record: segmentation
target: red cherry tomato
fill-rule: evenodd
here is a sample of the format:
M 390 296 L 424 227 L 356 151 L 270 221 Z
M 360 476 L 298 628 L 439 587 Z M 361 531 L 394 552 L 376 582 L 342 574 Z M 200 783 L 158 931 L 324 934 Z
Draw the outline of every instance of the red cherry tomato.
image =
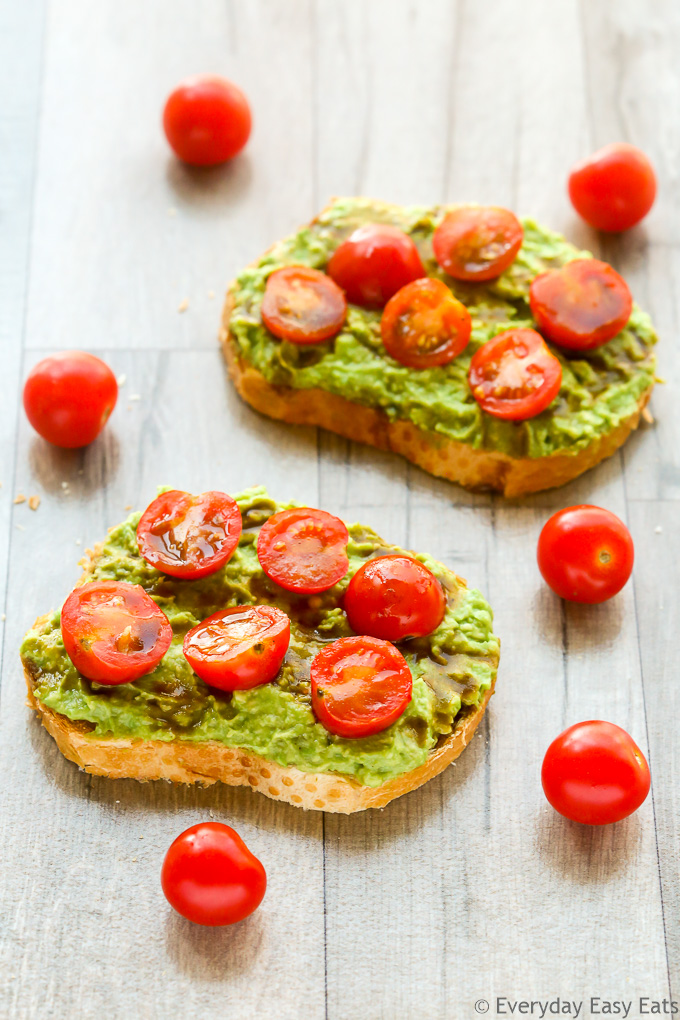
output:
M 104 685 L 116 685 L 134 681 L 154 670 L 168 649 L 172 639 L 172 629 L 167 617 L 140 585 L 114 581 L 95 581 L 78 586 L 67 598 L 61 611 L 61 631 L 65 649 L 77 670 L 88 679 Z
M 620 143 L 605 146 L 574 167 L 569 176 L 568 187 L 570 198 L 577 212 L 594 228 L 605 231 L 624 231 L 635 225 L 648 213 L 654 203 L 657 187 L 655 172 L 651 163 L 641 150 L 629 144 Z
M 615 337 L 627 325 L 632 309 L 632 296 L 623 278 L 609 265 L 596 259 L 574 260 L 558 269 L 550 270 L 535 277 L 530 286 L 530 306 L 540 331 L 555 344 L 571 350 L 588 350 L 598 347 Z
M 140 553 L 150 565 L 170 576 L 187 579 L 197 579 L 215 572 L 227 562 L 236 548 L 242 529 L 242 519 L 237 503 L 223 492 L 209 491 L 196 496 L 179 490 L 171 490 L 160 495 L 146 509 L 137 525 L 137 539 Z
M 196 674 L 208 685 L 226 691 L 245 690 L 271 681 L 279 671 L 290 642 L 290 619 L 281 609 L 267 605 L 232 607 L 214 614 L 186 633 L 183 649 L 185 657 Z
M 446 365 L 466 348 L 471 332 L 471 319 L 468 310 L 442 281 L 432 278 L 425 278 L 416 280 L 402 288 L 388 301 L 381 318 L 381 335 L 385 349 L 394 359 L 407 366 L 418 369 Z
M 570 727 L 554 740 L 547 750 L 542 767 L 542 783 L 545 794 L 552 807 L 561 814 L 574 821 L 592 825 L 603 825 L 619 821 L 636 811 L 647 797 L 650 787 L 650 773 L 646 759 L 629 734 L 617 725 L 608 722 L 592 720 L 579 723 Z
M 629 579 L 634 563 L 634 547 L 630 533 L 621 520 L 608 510 L 589 505 L 579 505 L 558 511 L 545 524 L 539 537 L 537 551 L 538 566 L 547 584 L 562 598 L 577 602 L 598 603 L 608 600 L 618 593 Z
M 385 729 L 398 719 L 409 704 L 412 694 L 412 675 L 404 657 L 393 644 L 373 637 L 358 636 L 338 639 L 325 647 L 314 657 L 311 666 L 312 706 L 318 719 L 330 732 L 340 736 L 353 738 L 369 736 Z
M 220 926 L 232 924 L 242 920 L 254 912 L 262 901 L 266 890 L 266 874 L 263 866 L 233 829 L 217 821 L 193 825 L 175 839 L 166 854 L 161 871 L 161 883 L 164 895 L 175 910 L 190 921 L 207 926 Z
M 358 228 L 335 251 L 328 264 L 327 272 L 345 292 L 348 300 L 357 305 L 368 307 L 382 307 L 399 290 L 407 284 L 426 275 L 416 246 L 410 236 L 393 226 L 373 223 Z
M 328 339 L 340 331 L 345 323 L 347 305 L 344 293 L 326 274 L 312 268 L 301 266 L 290 266 L 275 271 L 268 278 L 261 306 L 262 321 L 276 337 L 300 344 L 309 344 Z
M 312 594 L 327 590 L 344 577 L 348 570 L 349 562 L 346 550 L 349 538 L 347 528 L 340 519 L 322 510 L 306 508 L 295 508 L 276 513 L 265 522 L 258 535 L 257 552 L 259 561 L 266 575 L 273 581 L 289 591 Z
M 517 256 L 523 242 L 523 227 L 515 215 L 507 209 L 495 207 L 462 206 L 447 214 L 434 233 L 432 242 L 435 256 L 442 269 L 453 278 L 468 281 L 486 281 L 496 278 L 510 266 Z
M 23 392 L 24 407 L 30 423 L 41 436 L 54 445 L 65 448 L 77 448 L 90 444 L 101 432 L 116 404 L 118 392 L 117 381 L 112 371 L 102 360 L 86 352 L 71 351 L 48 356 L 37 364 L 28 375 Z
M 508 420 L 524 420 L 534 417 L 550 405 L 559 392 L 562 379 L 562 370 L 559 360 L 551 353 L 540 335 L 531 329 L 513 329 L 498 334 L 476 351 L 471 360 L 468 378 L 473 395 L 484 411 L 498 418 Z
M 428 568 L 418 561 L 408 556 L 397 554 L 369 559 L 352 577 L 344 598 L 344 607 L 351 626 L 354 631 L 390 641 L 399 641 L 411 637 L 420 637 L 429 634 L 440 625 L 446 610 L 446 599 L 441 584 Z
M 243 92 L 233 83 L 217 76 L 203 75 L 186 79 L 169 95 L 163 113 L 163 126 L 168 142 L 175 153 L 183 162 L 196 166 L 210 166 L 222 163 L 230 159 L 243 149 L 250 135 L 252 122 L 249 104 Z

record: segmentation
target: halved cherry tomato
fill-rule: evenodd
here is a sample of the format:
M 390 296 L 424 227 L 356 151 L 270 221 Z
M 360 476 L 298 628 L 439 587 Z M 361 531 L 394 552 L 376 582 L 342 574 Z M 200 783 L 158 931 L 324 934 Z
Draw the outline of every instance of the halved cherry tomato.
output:
M 577 602 L 598 603 L 608 600 L 618 593 L 629 579 L 634 564 L 634 545 L 629 531 L 620 519 L 608 510 L 590 505 L 578 505 L 558 511 L 545 524 L 539 537 L 537 549 L 538 566 L 547 584 L 562 598 Z
M 407 663 L 400 651 L 389 642 L 366 636 L 340 638 L 325 647 L 314 658 L 311 665 L 312 706 L 318 719 L 332 734 L 352 738 L 369 736 L 385 729 L 398 719 L 409 704 L 412 694 L 412 676 Z
M 336 335 L 343 327 L 346 316 L 346 299 L 342 290 L 324 273 L 312 268 L 301 266 L 290 266 L 274 271 L 268 278 L 261 306 L 261 314 L 264 324 L 276 337 L 299 344 L 316 343 Z
M 476 351 L 471 360 L 468 378 L 473 395 L 484 411 L 498 418 L 506 420 L 524 420 L 534 417 L 546 408 L 558 394 L 562 379 L 562 370 L 559 360 L 551 353 L 540 335 L 532 329 L 513 329 L 498 334 Z
M 354 631 L 391 641 L 428 635 L 440 625 L 446 610 L 446 598 L 440 582 L 425 565 L 407 555 L 395 554 L 370 559 L 354 574 L 347 589 L 344 600 L 345 612 Z
M 434 253 L 438 263 L 447 274 L 456 279 L 468 281 L 486 281 L 497 278 L 513 263 L 521 247 L 523 239 L 523 226 L 511 211 L 500 207 L 462 206 L 447 214 L 435 231 L 432 240 Z
M 627 325 L 632 309 L 632 297 L 626 282 L 610 265 L 595 259 L 581 259 L 570 262 L 558 269 L 550 270 L 535 277 L 530 286 L 530 306 L 540 331 L 555 344 L 571 350 L 586 350 L 598 347 L 615 337 Z
M 209 491 L 196 496 L 179 490 L 171 490 L 158 496 L 144 512 L 137 527 L 137 539 L 140 553 L 151 566 L 171 576 L 186 579 L 197 579 L 215 572 L 227 562 L 236 548 L 242 529 L 242 519 L 237 503 L 223 492 Z
M 52 355 L 41 360 L 31 371 L 26 380 L 23 393 L 24 408 L 31 425 L 48 442 L 63 448 L 77 448 L 90 444 L 103 429 L 117 401 L 118 387 L 114 374 L 102 360 L 86 352 L 71 351 Z
M 163 124 L 167 140 L 177 156 L 186 163 L 197 166 L 213 166 L 232 158 L 244 147 L 250 135 L 252 119 L 249 104 L 244 94 L 234 83 L 217 76 L 201 75 L 184 80 L 169 96 L 164 109 Z
M 386 224 L 372 223 L 358 228 L 335 251 L 328 264 L 327 272 L 345 292 L 348 300 L 355 304 L 366 307 L 382 307 L 399 290 L 407 284 L 426 275 L 417 247 L 409 235 L 395 227 Z
M 186 634 L 183 647 L 184 654 L 191 667 L 206 684 L 225 691 L 245 690 L 271 681 L 278 672 L 290 642 L 290 621 L 285 612 L 273 606 L 256 605 L 230 608 L 213 614 Z
M 603 231 L 624 231 L 635 225 L 648 213 L 654 202 L 657 188 L 656 177 L 653 167 L 643 152 L 630 144 L 619 143 L 605 146 L 574 167 L 569 176 L 568 187 L 570 198 L 576 210 L 591 226 Z
M 394 359 L 407 366 L 418 369 L 446 365 L 466 348 L 471 332 L 471 319 L 468 310 L 442 281 L 434 278 L 425 278 L 416 280 L 402 288 L 388 301 L 381 318 L 381 337 L 386 350 Z
M 171 906 L 189 921 L 206 926 L 219 926 L 232 924 L 242 920 L 254 912 L 260 904 L 266 891 L 266 874 L 263 865 L 252 853 L 234 829 L 219 822 L 208 822 L 191 826 L 175 839 L 166 853 L 161 872 L 161 883 L 163 892 Z
M 576 822 L 592 825 L 602 825 L 616 822 L 635 812 L 647 797 L 650 787 L 650 771 L 644 755 L 627 732 L 615 724 L 598 720 L 590 720 L 573 725 L 556 738 L 549 747 L 544 758 L 541 775 L 544 792 L 551 806 L 562 815 Z
M 172 629 L 167 617 L 140 585 L 116 581 L 95 581 L 78 586 L 67 598 L 61 611 L 61 631 L 65 649 L 77 670 L 88 679 L 104 685 L 118 685 L 136 680 L 154 670 L 169 647 L 172 639 Z
M 287 590 L 299 593 L 317 593 L 330 588 L 346 575 L 349 564 L 347 549 L 349 535 L 346 527 L 340 519 L 322 510 L 307 508 L 297 508 L 280 511 L 268 519 L 262 527 L 258 536 L 257 551 L 259 561 L 266 575 L 272 580 Z

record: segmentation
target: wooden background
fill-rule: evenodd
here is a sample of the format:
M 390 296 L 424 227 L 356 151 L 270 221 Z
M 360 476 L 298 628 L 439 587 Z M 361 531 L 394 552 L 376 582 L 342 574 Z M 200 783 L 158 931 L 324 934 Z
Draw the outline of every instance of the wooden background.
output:
M 679 315 L 680 7 L 671 0 L 484 0 L 142 0 L 23 0 L 0 8 L 0 339 L 3 345 L 0 414 L 0 575 L 4 636 L 1 703 L 0 1010 L 1 1017 L 431 1018 L 473 1017 L 476 999 L 510 998 L 680 996 L 679 741 L 680 686 L 677 678 L 680 433 L 677 392 Z M 217 487 L 232 491 L 262 481 L 281 499 L 293 498 L 369 524 L 394 543 L 429 551 L 482 588 L 494 607 L 503 650 L 497 693 L 474 744 L 446 774 L 384 810 L 346 817 L 301 812 L 241 788 L 182 789 L 92 778 L 65 761 L 25 707 L 17 645 L 36 614 L 60 604 L 78 575 L 78 554 L 164 483 L 192 490 Z M 651 407 L 659 423 L 635 436 L 621 454 L 565 489 L 514 502 L 465 492 L 388 456 L 325 434 L 277 425 L 241 404 L 227 381 L 216 340 L 222 295 L 235 270 L 315 213 L 331 195 L 357 192 L 405 203 L 463 199 L 504 204 L 542 219 L 616 264 L 659 326 L 661 376 Z M 540 761 L 549 742 L 566 725 L 593 716 L 626 726 L 650 757 L 654 793 L 637 814 L 613 828 L 579 828 L 551 812 L 540 790 Z M 158 877 L 163 852 L 183 827 L 212 816 L 234 825 L 266 865 L 270 884 L 262 909 L 234 930 L 200 930 L 173 913 L 162 898 Z M 637 545 L 634 581 L 613 602 L 594 609 L 562 604 L 542 584 L 535 565 L 536 535 L 551 510 L 583 500 L 608 507 L 627 520 Z M 44 352 L 72 347 L 98 351 L 126 381 L 106 434 L 84 452 L 56 452 L 32 433 L 19 406 L 21 380 Z M 171 158 L 158 124 L 164 97 L 182 76 L 200 71 L 222 72 L 244 86 L 254 108 L 255 130 L 246 152 L 224 169 L 193 173 Z M 564 193 L 567 170 L 576 159 L 611 140 L 633 140 L 652 157 L 659 175 L 659 199 L 646 224 L 620 239 L 600 239 L 577 220 Z M 42 498 L 37 512 L 12 500 L 20 492 Z

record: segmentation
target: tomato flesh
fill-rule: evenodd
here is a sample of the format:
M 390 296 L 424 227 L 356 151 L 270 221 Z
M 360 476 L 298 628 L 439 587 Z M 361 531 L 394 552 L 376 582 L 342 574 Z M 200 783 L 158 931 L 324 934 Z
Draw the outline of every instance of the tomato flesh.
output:
M 569 176 L 568 187 L 570 198 L 577 212 L 593 227 L 600 230 L 617 232 L 629 229 L 640 221 L 650 210 L 656 197 L 657 185 L 655 171 L 649 160 L 641 150 L 629 144 L 621 143 L 605 146 L 574 167 Z
M 257 547 L 258 558 L 264 572 L 273 581 L 285 589 L 299 593 L 317 593 L 329 589 L 346 575 L 349 564 L 347 549 L 349 535 L 346 527 L 340 519 L 322 510 L 307 508 L 294 508 L 276 513 L 265 522 L 259 533 Z
M 31 370 L 24 385 L 23 402 L 28 419 L 35 430 L 51 444 L 64 448 L 77 448 L 90 444 L 101 432 L 116 404 L 118 392 L 117 382 L 112 370 L 100 359 L 86 352 L 72 351 L 47 356 Z
M 213 614 L 186 634 L 183 647 L 185 657 L 196 674 L 208 685 L 226 691 L 245 690 L 271 681 L 279 671 L 290 642 L 290 621 L 285 612 L 273 606 L 256 605 L 230 608 Z
M 222 163 L 234 157 L 245 145 L 250 135 L 252 122 L 250 107 L 244 94 L 234 83 L 216 76 L 202 75 L 186 79 L 172 92 L 166 102 L 163 114 L 163 126 L 168 141 L 175 154 L 185 163 L 196 166 L 210 166 Z
M 532 312 L 540 330 L 553 343 L 571 350 L 588 350 L 598 347 L 612 339 L 627 325 L 632 309 L 632 297 L 626 282 L 611 266 L 596 259 L 581 259 L 538 275 L 531 283 L 529 298 Z
M 402 288 L 388 301 L 381 318 L 381 333 L 383 344 L 388 354 L 403 365 L 418 369 L 446 365 L 466 348 L 471 332 L 471 318 L 467 309 L 441 280 L 430 278 L 416 280 Z
M 511 211 L 500 207 L 462 206 L 448 213 L 436 229 L 432 240 L 435 257 L 443 270 L 450 276 L 458 280 L 482 282 L 497 278 L 513 263 L 521 247 L 523 239 L 523 226 Z
M 344 293 L 327 275 L 315 269 L 301 266 L 290 266 L 274 271 L 268 278 L 261 308 L 262 319 L 269 331 L 279 338 L 298 344 L 316 343 L 331 338 L 341 330 L 345 322 L 347 305 Z
M 262 901 L 266 890 L 266 874 L 263 866 L 232 827 L 216 822 L 193 825 L 178 836 L 167 851 L 161 870 L 161 882 L 163 893 L 172 907 L 191 922 L 207 926 L 222 926 L 239 922 L 254 912 Z
M 534 417 L 550 405 L 559 392 L 562 379 L 562 370 L 559 360 L 551 353 L 540 335 L 532 329 L 513 329 L 498 334 L 477 350 L 471 360 L 468 378 L 473 396 L 485 412 L 503 420 L 524 420 Z
M 576 822 L 592 825 L 612 824 L 628 816 L 638 809 L 647 797 L 650 787 L 650 773 L 646 759 L 629 734 L 617 725 L 599 720 L 590 720 L 571 726 L 556 738 L 548 748 L 542 765 L 542 785 L 548 801 L 557 812 Z
M 242 519 L 237 503 L 223 492 L 209 491 L 196 496 L 180 490 L 171 490 L 162 494 L 151 503 L 140 519 L 137 529 L 137 539 L 140 553 L 151 566 L 171 576 L 186 579 L 197 579 L 215 572 L 227 562 L 236 548 L 242 529 Z
M 427 566 L 408 556 L 396 554 L 370 559 L 354 574 L 347 589 L 344 600 L 344 608 L 353 631 L 389 641 L 396 641 L 428 635 L 440 625 L 446 610 L 446 598 L 441 584 Z
M 312 705 L 317 718 L 330 732 L 343 737 L 357 738 L 372 735 L 385 729 L 398 719 L 409 704 L 412 694 L 412 676 L 406 660 L 395 646 L 385 641 L 367 635 L 338 639 L 318 652 L 311 664 Z
M 394 294 L 407 284 L 426 275 L 417 247 L 410 236 L 397 228 L 389 225 L 374 223 L 357 228 L 335 251 L 328 264 L 327 272 L 346 294 L 348 301 L 364 307 L 382 308 Z
M 114 581 L 97 581 L 78 586 L 67 598 L 61 611 L 61 631 L 65 649 L 77 670 L 86 678 L 101 684 L 116 685 L 131 682 L 153 671 L 169 648 L 172 638 L 172 629 L 167 617 L 140 585 Z
M 539 537 L 537 549 L 538 566 L 545 581 L 560 597 L 571 601 L 595 604 L 610 599 L 622 589 L 631 575 L 634 561 L 634 545 L 629 531 L 620 519 L 608 510 L 590 505 L 578 505 L 558 511 L 546 522 Z

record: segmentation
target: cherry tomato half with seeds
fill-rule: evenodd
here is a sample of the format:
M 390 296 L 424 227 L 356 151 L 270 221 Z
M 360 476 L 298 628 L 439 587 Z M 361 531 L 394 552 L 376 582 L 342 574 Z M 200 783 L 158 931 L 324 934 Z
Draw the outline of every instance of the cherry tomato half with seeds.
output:
M 400 717 L 410 702 L 412 694 L 412 676 L 407 663 L 400 651 L 389 642 L 368 636 L 340 638 L 325 647 L 314 658 L 311 665 L 312 706 L 316 716 L 326 729 L 339 736 L 353 738 L 369 736 L 385 729 Z
M 185 657 L 196 674 L 208 685 L 226 691 L 245 690 L 271 681 L 279 671 L 290 642 L 290 621 L 286 613 L 276 607 L 267 605 L 256 605 L 229 608 L 210 616 L 186 634 L 183 647 Z
M 608 510 L 590 505 L 578 505 L 558 511 L 544 525 L 538 540 L 537 555 L 539 569 L 546 582 L 559 597 L 572 601 L 594 604 L 609 600 L 622 589 L 631 575 L 634 561 L 634 545 L 629 531 L 620 519 Z
M 90 444 L 101 432 L 116 404 L 118 392 L 117 382 L 112 370 L 100 359 L 86 352 L 72 351 L 51 355 L 40 361 L 29 373 L 24 386 L 23 401 L 28 420 L 36 431 L 50 443 L 63 448 L 78 448 Z
M 153 671 L 169 648 L 172 638 L 172 629 L 167 617 L 140 585 L 114 581 L 95 581 L 78 586 L 67 598 L 61 611 L 61 631 L 65 649 L 77 670 L 89 680 L 106 685 L 116 685 L 131 682 Z
M 280 339 L 299 344 L 312 344 L 331 338 L 341 330 L 345 322 L 347 305 L 344 293 L 330 277 L 315 269 L 302 266 L 290 266 L 275 271 L 268 277 L 261 307 L 262 320 L 271 333 Z
M 467 309 L 441 280 L 423 277 L 401 288 L 388 302 L 381 317 L 381 333 L 383 344 L 388 354 L 401 363 L 409 367 L 419 369 L 446 365 L 465 349 L 469 341 L 471 330 L 471 318 Z
M 656 176 L 652 164 L 642 151 L 629 144 L 619 143 L 605 146 L 574 167 L 569 175 L 568 186 L 569 195 L 574 207 L 587 223 L 599 230 L 616 232 L 626 230 L 638 223 L 650 210 L 655 200 L 657 188 Z
M 598 720 L 590 720 L 573 725 L 556 738 L 549 747 L 544 758 L 541 775 L 544 792 L 551 806 L 562 815 L 576 822 L 592 825 L 603 825 L 619 821 L 636 811 L 647 797 L 650 787 L 650 771 L 644 755 L 627 732 L 615 724 Z
M 446 610 L 446 598 L 441 584 L 430 570 L 422 563 L 405 555 L 395 554 L 370 559 L 354 574 L 345 593 L 344 608 L 352 629 L 359 634 L 366 634 L 390 641 L 396 641 L 428 635 L 440 625 Z
M 478 349 L 472 357 L 468 377 L 473 396 L 485 412 L 503 420 L 524 420 L 534 417 L 550 405 L 559 392 L 562 380 L 562 370 L 559 360 L 552 354 L 539 334 L 532 329 L 513 329 L 498 334 Z
M 511 211 L 500 207 L 462 206 L 448 213 L 436 229 L 432 240 L 435 257 L 442 269 L 453 278 L 466 281 L 487 281 L 497 278 L 513 263 L 521 247 L 523 239 L 523 226 Z
M 581 259 L 570 262 L 558 269 L 550 270 L 535 277 L 531 284 L 529 297 L 531 309 L 540 331 L 554 344 L 570 350 L 588 350 L 598 347 L 612 339 L 627 325 L 632 309 L 632 296 L 623 278 L 608 264 L 595 259 Z
M 394 294 L 407 284 L 426 275 L 417 247 L 409 235 L 395 227 L 384 224 L 375 223 L 364 225 L 353 232 L 335 251 L 328 264 L 327 271 L 334 281 L 344 290 L 349 301 L 360 306 L 371 308 L 383 307 Z
M 163 893 L 172 907 L 189 921 L 206 926 L 222 926 L 239 922 L 254 912 L 262 902 L 266 889 L 266 870 L 233 828 L 218 822 L 208 822 L 191 826 L 175 839 L 166 853 L 161 872 L 161 882 Z
M 285 589 L 298 593 L 318 593 L 329 589 L 346 575 L 349 565 L 347 550 L 349 535 L 346 527 L 340 519 L 322 510 L 307 508 L 296 508 L 280 511 L 268 519 L 262 527 L 258 536 L 257 549 L 258 558 L 264 572 L 273 581 Z
M 168 141 L 175 154 L 185 163 L 196 166 L 211 166 L 225 162 L 241 151 L 250 136 L 252 121 L 250 108 L 244 93 L 232 82 L 218 76 L 202 75 L 186 79 L 169 95 L 163 113 L 163 126 Z
M 158 496 L 144 512 L 137 526 L 137 538 L 140 554 L 154 568 L 173 577 L 194 580 L 214 573 L 228 561 L 237 546 L 242 528 L 242 519 L 237 503 L 225 493 L 214 491 L 204 492 L 197 496 L 178 490 L 171 490 Z

